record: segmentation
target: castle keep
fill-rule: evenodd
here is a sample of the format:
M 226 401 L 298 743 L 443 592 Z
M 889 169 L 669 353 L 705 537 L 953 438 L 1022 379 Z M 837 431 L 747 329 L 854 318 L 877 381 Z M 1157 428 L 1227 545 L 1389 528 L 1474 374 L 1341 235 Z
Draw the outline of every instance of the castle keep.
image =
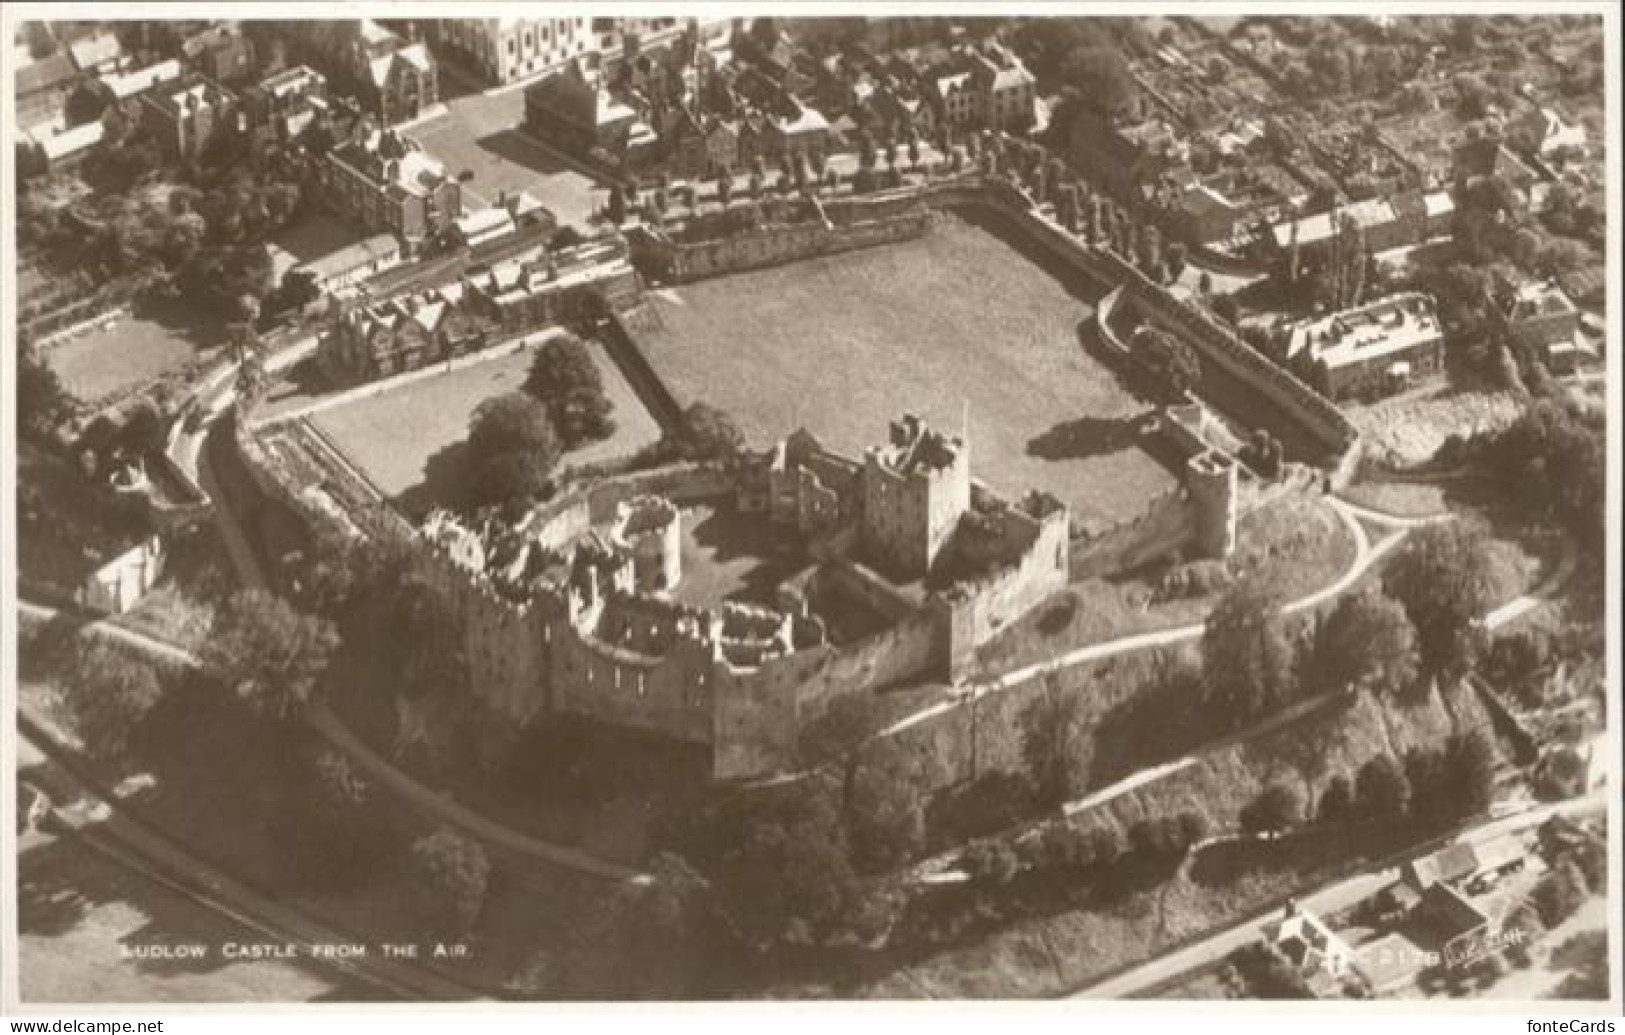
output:
M 861 464 L 826 450 L 801 431 L 725 471 L 694 467 L 670 468 L 612 480 L 539 508 L 516 525 L 473 528 L 439 511 L 420 527 L 426 571 L 454 602 L 465 626 L 471 683 L 487 704 L 518 723 L 567 714 L 653 732 L 712 748 L 715 777 L 751 777 L 792 763 L 797 731 L 821 714 L 833 698 L 903 680 L 961 675 L 981 642 L 1068 582 L 1068 509 L 1051 497 L 1033 493 L 1014 505 L 970 484 L 967 446 L 909 415 L 893 423 L 887 443 L 869 451 Z M 801 543 L 810 561 L 804 571 L 777 584 L 772 606 L 726 600 L 708 608 L 683 601 L 682 523 L 687 515 L 677 500 L 704 501 L 767 523 Z M 878 615 L 881 630 L 845 642 L 832 635 L 821 612 L 860 608 Z

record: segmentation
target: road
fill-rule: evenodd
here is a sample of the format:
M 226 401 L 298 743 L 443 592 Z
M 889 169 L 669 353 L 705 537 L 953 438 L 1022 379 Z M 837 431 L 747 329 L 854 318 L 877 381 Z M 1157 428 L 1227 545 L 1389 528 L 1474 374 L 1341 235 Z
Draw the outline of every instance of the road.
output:
M 1068 994 L 1069 999 L 1124 999 L 1196 969 L 1217 962 L 1235 950 L 1258 939 L 1260 919 L 1255 917 L 1129 970 Z M 1415 854 L 1414 849 L 1396 856 L 1373 870 L 1294 896 L 1303 909 L 1321 916 L 1346 909 L 1398 879 L 1399 866 Z M 1601 788 L 1578 800 L 1537 807 L 1480 824 L 1455 838 L 1455 842 L 1481 843 L 1534 827 L 1556 814 L 1570 815 L 1606 808 L 1607 797 Z

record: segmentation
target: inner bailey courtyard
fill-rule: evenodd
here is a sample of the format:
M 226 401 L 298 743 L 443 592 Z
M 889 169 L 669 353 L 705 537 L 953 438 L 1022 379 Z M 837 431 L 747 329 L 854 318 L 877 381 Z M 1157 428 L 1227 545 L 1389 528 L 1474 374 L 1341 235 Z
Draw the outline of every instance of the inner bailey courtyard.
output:
M 838 450 L 855 453 L 865 445 L 865 429 L 882 424 L 903 404 L 940 427 L 965 427 L 975 444 L 975 476 L 1007 494 L 1039 487 L 1065 501 L 1081 525 L 1133 518 L 1152 496 L 1175 485 L 1175 475 L 1137 445 L 1132 423 L 1153 408 L 1124 387 L 1118 375 L 1080 345 L 1080 330 L 1087 333 L 1100 288 L 1075 272 L 1056 268 L 1005 228 L 964 210 L 938 213 L 929 233 L 914 240 L 654 290 L 627 320 L 654 369 L 682 402 L 701 398 L 732 413 L 750 439 L 761 442 L 804 426 Z

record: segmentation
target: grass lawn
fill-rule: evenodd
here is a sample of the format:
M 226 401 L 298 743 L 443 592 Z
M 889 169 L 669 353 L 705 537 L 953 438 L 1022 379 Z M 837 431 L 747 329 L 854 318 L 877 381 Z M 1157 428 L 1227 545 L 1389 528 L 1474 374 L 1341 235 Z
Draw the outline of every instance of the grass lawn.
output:
M 559 223 L 585 227 L 597 200 L 603 196 L 592 181 L 519 131 L 523 118 L 523 90 L 517 90 L 491 97 L 475 94 L 450 101 L 451 113 L 414 127 L 410 132 L 428 152 L 445 164 L 452 176 L 469 169 L 474 176 L 461 184 L 466 209 L 496 203 L 501 192 L 527 191 L 552 212 Z
M 1119 432 L 1148 408 L 1080 345 L 1079 326 L 1091 316 L 1092 286 L 1062 279 L 994 233 L 946 213 L 923 239 L 704 281 L 659 292 L 633 320 L 649 360 L 681 402 L 704 400 L 731 413 L 756 446 L 804 425 L 832 448 L 854 456 L 885 438 L 888 421 L 913 410 L 941 429 L 958 432 L 968 413 L 972 475 L 1012 496 L 1038 486 L 1070 503 L 1076 523 L 1136 514 L 1150 494 L 1173 484 L 1173 476 Z
M 119 318 L 112 326 L 83 333 L 47 349 L 45 356 L 69 393 L 85 403 L 143 384 L 178 369 L 202 354 L 185 331 L 152 320 L 125 315 Z
M 672 593 L 677 599 L 695 606 L 713 608 L 725 600 L 741 600 L 765 606 L 775 605 L 774 590 L 779 584 L 811 563 L 793 537 L 751 515 L 699 505 L 682 511 L 682 578 Z
M 1346 413 L 1368 442 L 1367 456 L 1375 460 L 1385 460 L 1401 465 L 1416 464 L 1429 459 L 1452 433 L 1467 436 L 1479 431 L 1495 429 L 1511 422 L 1522 409 L 1522 403 L 1509 392 L 1460 390 L 1448 385 L 1440 384 L 1395 396 L 1372 404 L 1351 404 L 1344 408 Z
M 1448 486 L 1437 484 L 1405 482 L 1363 481 L 1349 485 L 1341 494 L 1356 504 L 1381 512 L 1401 517 L 1422 517 L 1448 511 Z
M 472 413 L 484 399 L 521 389 L 535 353 L 528 349 L 510 355 L 472 364 L 452 372 L 419 378 L 395 388 L 319 411 L 310 418 L 383 492 L 415 510 L 457 500 L 463 472 L 464 445 Z M 629 455 L 660 437 L 657 425 L 600 344 L 587 343 L 600 368 L 613 408 L 616 431 L 609 439 L 587 445 L 567 453 L 561 464 L 594 464 Z
M 1204 621 L 1224 590 L 1171 599 L 1159 590 L 1159 582 L 1169 565 L 1153 565 L 1109 579 L 1092 579 L 1072 586 L 1018 620 L 985 645 L 980 653 L 983 669 L 990 674 L 1050 657 L 1057 653 L 1100 640 L 1148 630 L 1180 626 Z M 1289 601 L 1303 597 L 1334 581 L 1353 562 L 1354 542 L 1329 504 L 1320 496 L 1295 494 L 1245 515 L 1238 525 L 1237 550 L 1226 565 L 1234 577 L 1263 576 Z

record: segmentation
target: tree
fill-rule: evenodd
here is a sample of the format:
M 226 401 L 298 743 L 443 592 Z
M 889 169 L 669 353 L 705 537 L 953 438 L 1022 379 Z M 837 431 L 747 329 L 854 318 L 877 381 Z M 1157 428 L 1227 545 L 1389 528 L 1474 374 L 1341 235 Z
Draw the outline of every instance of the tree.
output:
M 615 426 L 611 413 L 613 406 L 605 390 L 600 370 L 585 344 L 572 335 L 550 341 L 537 352 L 523 388 L 525 392 L 543 404 L 565 450 L 587 442 L 602 440 L 613 433 Z
M 706 880 L 678 856 L 661 852 L 646 867 L 652 881 L 646 884 L 622 882 L 606 895 L 583 896 L 562 918 L 565 938 L 562 950 L 552 946 L 542 952 L 536 981 L 520 986 L 528 995 L 599 1001 L 648 1000 L 668 1001 L 713 998 L 718 987 L 713 962 L 724 949 L 724 933 L 716 923 Z
M 925 824 L 922 777 L 917 759 L 894 738 L 881 738 L 870 742 L 858 751 L 856 764 L 849 782 L 845 808 L 845 823 L 854 869 L 866 873 L 885 872 L 909 860 L 924 844 Z
M 1045 803 L 1058 804 L 1067 801 L 1082 789 L 1087 779 L 1083 746 L 1086 727 L 1079 697 L 1065 692 L 1051 675 L 1046 677 L 1045 694 L 1028 707 L 1023 717 L 1022 744 L 1023 757 L 1039 799 Z
M 167 440 L 167 429 L 163 419 L 151 401 L 143 400 L 132 407 L 125 419 L 119 437 L 123 447 L 138 457 L 148 457 L 164 452 Z
M 1155 376 L 1165 383 L 1175 394 L 1182 394 L 1194 388 L 1201 380 L 1202 370 L 1199 357 L 1191 346 L 1165 331 L 1151 327 L 1143 327 L 1135 333 L 1133 340 L 1134 351 L 1140 362 Z
M 1555 401 L 1538 400 L 1500 431 L 1475 437 L 1474 467 L 1500 485 L 1503 496 L 1532 521 L 1561 523 L 1582 540 L 1582 544 L 1592 549 L 1602 542 L 1605 489 L 1605 423 Z
M 129 751 L 132 734 L 162 699 L 163 689 L 152 666 L 97 640 L 83 645 L 59 684 L 74 729 L 87 752 L 96 758 L 110 762 L 122 761 Z
M 20 436 L 45 438 L 70 411 L 71 402 L 53 368 L 43 361 L 31 345 L 21 343 L 18 354 L 16 402 Z
M 973 881 L 983 881 L 999 884 L 1009 883 L 1019 868 L 1019 860 L 1010 845 L 1001 840 L 990 838 L 974 842 L 966 848 L 961 857 L 961 866 Z
M 753 794 L 729 837 L 716 870 L 716 884 L 722 905 L 737 927 L 751 941 L 817 941 L 835 930 L 857 895 L 857 882 L 850 862 L 838 805 L 830 791 L 810 780 Z
M 1494 746 L 1483 730 L 1474 730 L 1449 737 L 1442 752 L 1441 773 L 1454 818 L 1463 818 L 1476 816 L 1487 812 L 1492 802 L 1495 780 L 1496 753 Z
M 201 650 L 205 668 L 257 712 L 282 720 L 291 716 L 310 699 L 339 641 L 331 621 L 297 611 L 284 599 L 260 589 L 245 589 L 233 594 L 217 612 L 208 638 Z
M 1081 46 L 1068 53 L 1060 68 L 1061 80 L 1075 89 L 1076 95 L 1087 109 L 1100 116 L 1110 116 L 1132 106 L 1137 98 L 1137 87 L 1127 60 L 1120 48 L 1111 46 Z
M 1303 818 L 1303 801 L 1301 793 L 1293 786 L 1279 782 L 1273 782 L 1267 786 L 1247 805 L 1242 808 L 1238 817 L 1241 830 L 1246 834 L 1276 835 L 1301 822 Z
M 1588 894 L 1584 874 L 1572 860 L 1566 859 L 1560 861 L 1536 883 L 1531 892 L 1531 899 L 1545 927 L 1549 929 L 1554 928 L 1572 916 L 1584 902 Z
M 483 503 L 501 503 L 532 498 L 545 487 L 561 452 L 556 434 L 544 405 L 523 392 L 512 392 L 483 401 L 473 413 L 468 442 L 469 463 L 472 472 L 470 488 L 475 501 Z
M 1235 726 L 1280 707 L 1291 696 L 1292 647 L 1281 627 L 1279 612 L 1282 603 L 1280 593 L 1261 578 L 1253 577 L 1234 584 L 1221 598 L 1206 623 L 1201 642 L 1202 670 L 1211 716 Z
M 410 853 L 412 874 L 436 914 L 440 925 L 458 935 L 471 929 L 484 903 L 490 872 L 490 866 L 482 845 L 451 828 L 447 827 L 414 842 Z
M 1317 817 L 1321 823 L 1345 823 L 1355 815 L 1355 797 L 1354 784 L 1346 774 L 1338 773 L 1331 778 L 1321 795 Z
M 618 184 L 612 184 L 609 189 L 607 213 L 610 222 L 616 226 L 622 225 L 626 218 L 626 201 L 621 188 Z
M 725 461 L 736 457 L 744 447 L 744 437 L 733 420 L 726 412 L 702 402 L 695 402 L 684 411 L 680 433 L 682 452 L 686 458 L 699 461 Z
M 1428 525 L 1412 533 L 1405 547 L 1390 563 L 1384 574 L 1384 590 L 1403 605 L 1415 629 L 1421 671 L 1428 676 L 1453 677 L 1466 669 L 1476 655 L 1482 632 L 1480 619 L 1492 601 L 1494 586 L 1487 536 L 1480 525 L 1466 520 Z
M 1390 822 L 1404 818 L 1410 801 L 1410 787 L 1400 766 L 1390 755 L 1380 754 L 1374 756 L 1361 766 L 1356 776 L 1354 797 L 1355 813 L 1362 819 L 1373 822 Z
M 1399 693 L 1411 686 L 1415 676 L 1416 662 L 1415 631 L 1402 605 L 1378 591 L 1367 591 L 1344 596 L 1316 631 L 1311 656 L 1311 675 L 1321 687 L 1331 689 L 1369 686 L 1386 693 Z

